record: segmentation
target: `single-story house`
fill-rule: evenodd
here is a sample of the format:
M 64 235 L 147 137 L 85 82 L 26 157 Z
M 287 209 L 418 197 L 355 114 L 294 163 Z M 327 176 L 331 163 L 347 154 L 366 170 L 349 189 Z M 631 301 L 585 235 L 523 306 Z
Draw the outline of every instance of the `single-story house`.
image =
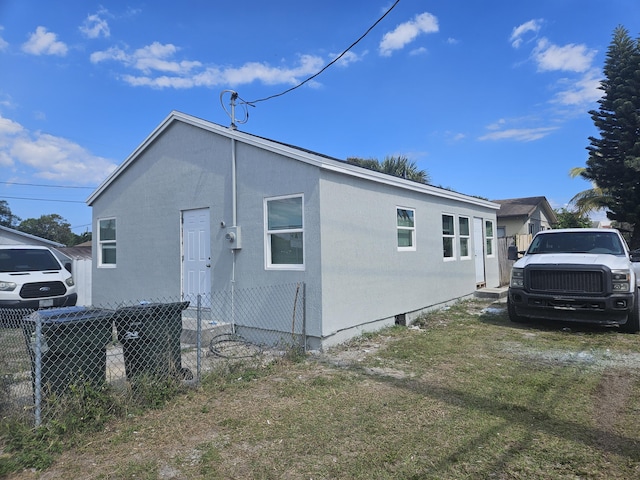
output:
M 421 311 L 474 295 L 478 288 L 499 286 L 499 270 L 496 252 L 496 204 L 487 200 L 369 170 L 338 159 L 229 128 L 179 112 L 172 112 L 88 198 L 93 214 L 93 305 L 112 305 L 119 302 L 173 298 L 187 299 L 229 289 L 249 289 L 281 284 L 304 283 L 307 348 L 316 349 L 340 343 L 357 334 L 397 323 L 399 317 L 408 323 Z
M 518 235 L 534 235 L 540 231 L 550 229 L 557 221 L 557 216 L 544 195 L 543 196 L 530 197 L 499 200 L 492 200 L 492 202 L 499 204 L 500 208 L 497 214 L 497 234 L 499 238 L 506 237 L 512 237 Z

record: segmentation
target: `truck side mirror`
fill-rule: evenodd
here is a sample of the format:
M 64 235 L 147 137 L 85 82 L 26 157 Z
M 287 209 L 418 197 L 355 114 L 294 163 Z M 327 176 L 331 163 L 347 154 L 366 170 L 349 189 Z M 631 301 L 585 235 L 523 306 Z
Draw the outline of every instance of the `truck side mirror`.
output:
M 72 273 L 72 266 L 70 262 L 66 262 L 64 265 L 64 268 L 70 273 Z
M 512 245 L 508 246 L 507 256 L 508 260 L 518 260 L 518 253 L 517 246 L 515 245 Z

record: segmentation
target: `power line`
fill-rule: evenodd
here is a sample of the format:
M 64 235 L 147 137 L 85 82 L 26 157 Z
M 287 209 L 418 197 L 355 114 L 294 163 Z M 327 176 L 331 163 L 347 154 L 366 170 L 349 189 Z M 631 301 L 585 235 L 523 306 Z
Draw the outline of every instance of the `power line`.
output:
M 57 185 L 35 184 L 29 183 L 25 183 L 5 181 L 0 181 L 0 184 L 12 185 L 27 186 L 40 187 L 53 188 L 76 189 L 88 189 L 95 190 L 96 187 L 86 186 L 77 186 Z
M 52 199 L 32 198 L 24 197 L 4 196 L 0 196 L 0 198 L 10 199 L 23 200 L 43 201 L 48 202 L 53 202 L 74 203 L 80 203 L 85 204 L 86 202 L 85 201 L 69 200 Z
M 300 87 L 318 76 L 334 64 L 363 39 L 393 10 L 396 7 L 400 0 L 396 0 L 394 4 L 371 26 L 368 28 L 366 32 L 362 35 L 338 56 L 319 71 L 298 84 L 280 93 L 276 94 L 260 99 L 248 102 L 241 99 L 245 103 L 252 106 L 256 103 L 266 101 L 286 94 Z

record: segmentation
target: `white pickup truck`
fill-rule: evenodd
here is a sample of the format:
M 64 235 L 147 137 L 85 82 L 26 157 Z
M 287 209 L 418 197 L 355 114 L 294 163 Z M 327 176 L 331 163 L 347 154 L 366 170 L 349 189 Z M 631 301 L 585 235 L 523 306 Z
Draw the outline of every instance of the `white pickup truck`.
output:
M 623 237 L 614 229 L 556 229 L 537 233 L 522 258 L 518 259 L 519 254 L 512 246 L 509 250 L 509 259 L 517 260 L 512 269 L 507 301 L 510 320 L 518 323 L 537 319 L 594 323 L 604 325 L 616 325 L 624 332 L 635 333 L 640 330 L 640 301 L 639 297 L 640 277 L 640 258 L 631 254 Z

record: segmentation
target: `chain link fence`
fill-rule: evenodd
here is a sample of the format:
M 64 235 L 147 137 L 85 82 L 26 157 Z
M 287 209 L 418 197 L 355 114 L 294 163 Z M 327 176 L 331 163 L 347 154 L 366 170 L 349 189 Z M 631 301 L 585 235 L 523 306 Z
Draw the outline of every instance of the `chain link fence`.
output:
M 137 300 L 85 307 L 70 307 L 33 311 L 0 308 L 0 415 L 24 414 L 33 415 L 36 426 L 47 418 L 47 406 L 53 399 L 62 398 L 79 385 L 127 390 L 141 383 L 165 382 L 170 379 L 189 386 L 197 386 L 205 375 L 222 362 L 257 356 L 266 352 L 277 355 L 290 349 L 305 350 L 306 340 L 304 283 L 245 289 L 235 289 L 179 299 L 170 298 Z

